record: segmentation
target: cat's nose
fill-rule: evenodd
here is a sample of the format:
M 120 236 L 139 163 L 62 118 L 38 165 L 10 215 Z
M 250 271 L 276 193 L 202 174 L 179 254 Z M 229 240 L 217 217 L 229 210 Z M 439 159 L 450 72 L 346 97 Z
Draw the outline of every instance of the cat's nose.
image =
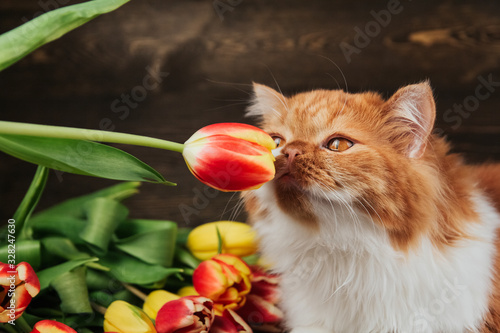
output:
M 299 155 L 303 154 L 302 150 L 298 148 L 288 148 L 290 149 L 286 149 L 286 150 L 284 153 L 285 157 L 287 157 L 289 162 L 291 162 Z

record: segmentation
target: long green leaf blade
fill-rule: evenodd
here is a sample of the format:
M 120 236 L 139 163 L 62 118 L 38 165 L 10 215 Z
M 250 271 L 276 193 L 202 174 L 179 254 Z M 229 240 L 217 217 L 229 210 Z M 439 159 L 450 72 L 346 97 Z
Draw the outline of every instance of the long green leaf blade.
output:
M 100 260 L 94 257 L 92 258 L 87 258 L 75 260 L 68 261 L 59 265 L 50 267 L 36 273 L 39 279 L 40 285 L 40 290 L 44 290 L 49 287 L 52 281 L 56 278 L 67 272 L 75 268 L 91 262 L 94 262 Z
M 175 185 L 166 181 L 161 174 L 151 167 L 133 156 L 117 148 L 94 142 L 79 140 L 13 135 L 0 135 L 0 149 L 6 153 L 23 160 L 50 168 L 65 172 L 117 180 L 134 181 L 145 181 Z
M 155 220 L 133 219 L 135 220 L 128 220 L 120 225 L 117 231 L 118 236 L 114 245 L 119 249 L 147 263 L 161 265 L 169 268 L 172 264 L 175 250 L 177 231 L 177 224 L 171 221 Z
M 31 235 L 26 222 L 30 217 L 33 211 L 38 203 L 41 196 L 45 187 L 48 177 L 49 169 L 42 166 L 38 166 L 37 170 L 30 186 L 26 194 L 21 203 L 14 214 L 13 218 L 16 222 L 16 230 L 20 235 L 20 239 L 32 236 Z
M 91 250 L 96 254 L 100 256 L 105 255 L 108 249 L 108 245 L 115 230 L 121 222 L 123 222 L 128 214 L 128 209 L 123 205 L 115 200 L 104 198 L 96 198 L 86 204 L 87 216 L 88 220 L 86 225 L 80 234 L 80 236 L 88 245 Z
M 89 300 L 89 296 L 85 276 L 86 267 L 81 266 L 64 273 L 53 279 L 50 284 L 57 292 L 61 300 L 60 308 L 65 313 L 77 314 L 78 313 L 92 313 L 92 309 Z
M 95 0 L 79 4 L 69 6 L 51 11 L 40 16 L 0 36 L 0 71 L 10 66 L 41 46 L 54 40 L 62 36 L 66 33 L 82 25 L 96 17 L 102 14 L 110 12 L 116 9 L 130 0 Z
M 139 192 L 138 188 L 141 184 L 138 182 L 124 182 L 95 192 L 74 198 L 69 199 L 47 209 L 34 215 L 31 219 L 32 223 L 34 221 L 51 220 L 55 217 L 64 217 L 81 219 L 85 218 L 85 205 L 89 202 L 96 198 L 106 198 L 121 201 Z
M 182 272 L 184 270 L 177 268 L 166 268 L 162 266 L 148 264 L 123 253 L 115 252 L 109 252 L 106 256 L 99 260 L 102 265 L 111 268 L 110 273 L 113 277 L 122 282 L 141 285 L 149 285 L 164 279 L 173 274 Z

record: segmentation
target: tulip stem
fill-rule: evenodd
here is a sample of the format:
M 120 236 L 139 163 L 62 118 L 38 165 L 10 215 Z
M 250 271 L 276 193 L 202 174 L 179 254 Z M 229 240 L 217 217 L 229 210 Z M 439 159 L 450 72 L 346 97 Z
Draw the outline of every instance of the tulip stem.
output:
M 0 121 L 0 134 L 19 135 L 70 139 L 92 141 L 112 143 L 126 144 L 142 146 L 154 148 L 159 148 L 182 153 L 184 148 L 183 144 L 155 138 L 132 134 L 106 131 L 85 129 L 69 127 L 34 124 L 5 121 Z
M 29 325 L 23 316 L 21 316 L 15 320 L 16 328 L 17 331 L 21 333 L 30 333 L 32 330 L 31 326 Z
M 93 309 L 103 315 L 105 315 L 107 308 L 100 305 L 96 303 L 91 301 L 90 304 Z
M 138 289 L 129 284 L 125 283 L 122 283 L 123 286 L 129 291 L 133 294 L 138 297 L 142 300 L 145 301 L 147 297 L 147 295 Z
M 11 324 L 5 323 L 1 326 L 1 327 L 5 329 L 7 332 L 12 333 L 18 333 L 18 332 Z

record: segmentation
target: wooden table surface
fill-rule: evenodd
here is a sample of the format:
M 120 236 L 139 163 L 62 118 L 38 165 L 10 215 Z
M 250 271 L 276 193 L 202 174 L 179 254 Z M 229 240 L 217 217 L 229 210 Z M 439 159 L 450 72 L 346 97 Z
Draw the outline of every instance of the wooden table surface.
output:
M 318 88 L 379 91 L 388 96 L 401 86 L 429 79 L 434 89 L 438 109 L 437 126 L 454 143 L 455 151 L 462 152 L 470 163 L 500 160 L 500 1 L 453 1 L 394 0 L 388 1 L 299 1 L 229 0 L 199 1 L 134 0 L 114 12 L 95 19 L 58 40 L 41 48 L 0 74 L 0 119 L 96 129 L 110 125 L 114 131 L 134 133 L 183 142 L 198 128 L 214 122 L 250 122 L 242 116 L 249 97 L 251 81 L 280 87 L 285 94 Z M 204 200 L 195 195 L 205 188 L 192 177 L 179 154 L 138 147 L 121 147 L 158 169 L 166 178 L 179 184 L 176 188 L 144 183 L 141 193 L 127 202 L 133 217 L 169 219 L 190 225 L 221 219 L 246 218 L 239 214 L 238 196 L 226 193 Z M 0 153 L 1 193 L 0 215 L 4 221 L 11 217 L 29 184 L 35 170 L 34 166 Z M 66 174 L 59 179 L 53 172 L 39 207 L 47 207 L 64 199 L 99 189 L 116 182 Z M 57 6 L 68 1 L 35 1 L 1 0 L 0 5 L 0 32 L 8 31 L 43 10 L 42 5 L 51 3 Z M 182 214 L 180 207 L 192 207 L 191 214 Z M 477 88 L 486 81 L 490 81 L 489 87 Z M 157 78 L 158 84 L 153 84 L 149 77 Z M 461 107 L 465 111 L 460 114 L 455 111 Z

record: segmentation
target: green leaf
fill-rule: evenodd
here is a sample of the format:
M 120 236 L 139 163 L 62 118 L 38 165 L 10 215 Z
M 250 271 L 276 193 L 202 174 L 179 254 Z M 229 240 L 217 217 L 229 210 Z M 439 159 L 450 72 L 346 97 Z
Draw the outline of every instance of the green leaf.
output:
M 85 252 L 79 250 L 70 239 L 62 237 L 45 237 L 41 240 L 44 250 L 52 257 L 57 257 L 62 258 L 68 260 L 76 260 L 80 259 L 91 258 L 92 256 Z M 90 262 L 84 265 L 97 270 L 109 271 L 109 268 L 103 266 L 98 263 Z M 46 257 L 43 259 L 47 259 Z
M 54 10 L 39 16 L 17 28 L 10 31 L 0 36 L 0 71 L 8 67 L 21 59 L 39 47 L 56 39 L 100 15 L 114 10 L 119 7 L 128 2 L 130 0 L 95 0 Z
M 59 321 L 75 329 L 77 329 L 78 333 L 86 333 L 101 332 L 102 330 L 96 329 L 97 327 L 102 328 L 103 326 L 103 316 L 97 315 L 93 312 L 94 313 L 80 314 L 76 315 L 66 316 Z M 84 328 L 85 327 L 92 327 L 93 330 Z
M 18 240 L 14 244 L 10 244 L 0 247 L 0 262 L 7 263 L 9 258 L 10 259 L 14 258 L 16 263 L 27 262 L 36 270 L 40 267 L 41 261 L 41 255 L 40 242 L 37 240 Z M 15 256 L 10 258 L 9 255 Z
M 140 182 L 125 182 L 97 191 L 93 193 L 70 199 L 56 205 L 50 208 L 38 213 L 31 218 L 32 222 L 43 220 L 47 221 L 51 220 L 55 217 L 59 217 L 77 218 L 82 219 L 86 217 L 85 207 L 86 203 L 91 201 L 96 198 L 106 198 L 120 201 L 138 193 L 138 186 L 140 186 Z
M 78 218 L 61 216 L 57 215 L 50 218 L 45 219 L 37 219 L 35 224 L 33 221 L 33 231 L 37 238 L 41 238 L 51 236 L 64 236 L 68 238 L 75 244 L 86 244 L 80 237 L 80 233 L 86 225 L 88 223 L 84 220 Z
M 121 282 L 142 285 L 146 285 L 154 283 L 176 273 L 182 272 L 184 270 L 177 268 L 166 268 L 162 266 L 149 264 L 123 253 L 112 252 L 108 252 L 108 254 L 100 260 L 101 264 L 110 268 L 110 274 Z
M 49 169 L 42 166 L 38 166 L 37 170 L 28 190 L 19 206 L 13 216 L 14 221 L 15 219 L 16 233 L 20 235 L 17 239 L 22 238 L 30 237 L 30 231 L 28 230 L 27 221 L 30 217 L 38 202 L 42 194 L 46 184 L 48 176 Z
M 181 227 L 183 228 L 178 228 L 176 241 L 177 245 L 184 246 L 186 245 L 188 236 L 189 234 L 192 230 L 192 228 Z
M 94 262 L 99 260 L 99 258 L 92 257 L 92 258 L 81 259 L 68 261 L 59 265 L 47 268 L 37 273 L 40 283 L 40 290 L 44 290 L 49 287 L 51 282 L 56 278 L 69 271 L 75 268 L 86 264 L 90 262 Z
M 112 294 L 107 290 L 98 290 L 90 293 L 90 300 L 102 306 L 107 307 L 113 302 L 117 300 L 121 300 L 125 301 L 129 303 L 140 307 L 143 304 L 140 304 L 144 302 L 127 290 L 122 290 Z
M 175 222 L 158 220 L 153 220 L 135 219 L 133 220 L 128 220 L 119 226 L 117 233 L 122 238 L 118 238 L 115 242 L 115 246 L 119 249 L 147 263 L 161 265 L 167 267 L 172 265 L 175 249 L 177 230 L 177 225 Z
M 217 225 L 216 227 L 216 231 L 218 243 L 218 247 L 217 254 L 221 254 L 222 253 L 223 245 L 223 240 L 219 229 Z
M 124 221 L 128 213 L 128 209 L 123 205 L 115 200 L 104 198 L 98 198 L 86 203 L 85 208 L 87 212 L 88 220 L 86 225 L 79 235 L 85 241 L 93 252 L 100 256 L 104 255 L 107 251 L 109 242 L 115 230 L 122 221 Z
M 201 261 L 196 258 L 187 250 L 180 246 L 178 246 L 175 252 L 175 256 L 176 260 L 185 265 L 194 269 L 196 269 L 201 262 Z
M 42 317 L 29 314 L 26 312 L 24 312 L 22 316 L 26 320 L 28 324 L 32 327 L 39 321 L 46 319 L 46 317 Z M 11 326 L 13 325 L 8 325 Z
M 63 312 L 72 314 L 81 313 L 92 313 L 93 311 L 90 305 L 88 291 L 85 278 L 85 274 L 86 268 L 81 266 L 64 273 L 52 279 L 50 285 L 55 289 L 61 300 L 60 308 Z
M 111 278 L 108 274 L 98 271 L 92 269 L 88 269 L 86 276 L 86 282 L 89 290 L 106 290 L 110 289 L 114 291 L 123 289 L 123 286 L 115 279 Z
M 174 183 L 167 182 L 159 172 L 135 157 L 119 149 L 106 145 L 89 141 L 67 139 L 17 135 L 0 135 L 0 149 L 6 153 L 23 160 L 60 171 L 83 175 L 126 181 L 146 181 L 174 185 Z
M 251 266 L 253 265 L 257 265 L 260 258 L 261 257 L 257 254 L 252 254 L 254 255 L 250 255 L 245 257 L 240 258 L 244 261 L 249 265 Z
M 73 260 L 90 258 L 91 256 L 87 253 L 78 250 L 74 243 L 70 239 L 62 237 L 44 237 L 41 241 L 44 249 L 52 255 L 60 257 L 67 260 Z

